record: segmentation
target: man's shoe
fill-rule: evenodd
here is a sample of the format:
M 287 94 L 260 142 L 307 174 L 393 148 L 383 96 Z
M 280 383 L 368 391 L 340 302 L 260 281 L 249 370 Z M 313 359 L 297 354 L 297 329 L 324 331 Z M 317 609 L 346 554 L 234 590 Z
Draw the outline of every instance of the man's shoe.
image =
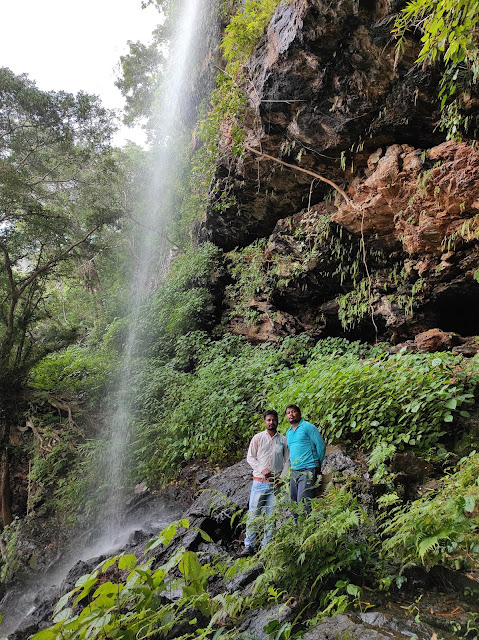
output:
M 255 553 L 255 549 L 251 547 L 246 547 L 236 555 L 238 555 L 238 557 L 249 557 L 254 555 Z

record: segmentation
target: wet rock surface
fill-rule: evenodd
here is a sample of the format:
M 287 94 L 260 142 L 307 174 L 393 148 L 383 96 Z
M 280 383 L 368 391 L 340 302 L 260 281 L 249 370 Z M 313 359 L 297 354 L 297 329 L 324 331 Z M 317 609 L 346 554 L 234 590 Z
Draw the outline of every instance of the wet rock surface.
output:
M 396 60 L 395 42 L 391 35 L 391 24 L 400 2 L 341 0 L 333 4 L 318 0 L 281 4 L 247 65 L 244 88 L 248 101 L 248 113 L 243 123 L 248 147 L 240 158 L 232 156 L 230 135 L 223 138 L 214 184 L 215 193 L 228 192 L 232 205 L 219 212 L 210 206 L 199 235 L 227 250 L 248 245 L 260 238 L 267 239 L 263 270 L 272 269 L 271 255 L 282 282 L 270 291 L 257 291 L 249 306 L 258 321 L 254 323 L 235 317 L 230 329 L 254 342 L 275 341 L 280 337 L 307 331 L 314 339 L 335 336 L 372 341 L 382 338 L 418 351 L 434 348 L 422 340 L 412 345 L 415 336 L 434 329 L 452 335 L 449 343 L 443 335 L 439 349 L 453 349 L 469 358 L 477 352 L 478 344 L 467 340 L 476 336 L 479 307 L 479 153 L 471 142 L 446 141 L 438 125 L 438 69 L 411 67 L 421 45 L 416 33 L 407 34 L 403 56 Z M 343 238 L 342 252 L 347 252 L 346 231 L 368 246 L 369 256 L 351 275 L 327 238 L 318 239 L 309 211 L 332 216 L 331 234 Z M 348 323 L 341 315 L 339 298 L 359 289 L 356 272 L 370 293 L 370 308 L 359 320 Z M 264 154 L 317 174 L 336 183 L 347 192 L 347 201 L 328 185 L 300 171 L 282 166 Z M 308 240 L 316 242 L 314 260 L 309 257 Z M 471 96 L 471 109 L 477 109 L 477 96 Z
M 171 485 L 160 495 L 154 495 L 146 489 L 132 496 L 125 505 L 124 528 L 111 531 L 107 543 L 97 530 L 84 531 L 77 539 L 70 539 L 62 550 L 61 544 L 67 532 L 59 538 L 55 537 L 47 522 L 36 521 L 33 529 L 28 529 L 25 540 L 20 542 L 20 548 L 27 548 L 30 554 L 41 554 L 48 538 L 47 562 L 37 563 L 35 568 L 29 570 L 30 562 L 20 567 L 14 581 L 7 586 L 6 592 L 0 603 L 0 610 L 4 617 L 0 631 L 13 640 L 25 640 L 37 631 L 50 626 L 54 608 L 61 595 L 72 589 L 79 577 L 91 571 L 104 559 L 121 550 L 128 549 L 142 553 L 147 542 L 165 526 L 182 515 L 192 499 L 189 491 Z M 35 539 L 35 532 L 43 526 L 44 531 Z M 101 554 L 97 549 L 104 549 Z
M 295 163 L 298 152 L 302 152 L 301 165 L 339 183 L 345 180 L 340 161 L 341 152 L 351 153 L 352 146 L 360 141 L 361 152 L 356 154 L 355 166 L 364 166 L 370 153 L 381 145 L 392 145 L 398 137 L 404 143 L 427 147 L 440 143 L 442 134 L 436 130 L 437 112 L 430 104 L 437 87 L 437 79 L 431 70 L 409 72 L 409 64 L 417 54 L 419 44 L 413 39 L 407 40 L 404 56 L 395 68 L 395 45 L 390 32 L 390 19 L 399 3 L 378 1 L 367 3 L 344 0 L 332 4 L 319 0 L 308 0 L 301 3 L 280 3 L 264 37 L 249 62 L 245 87 L 251 111 L 248 118 L 247 137 L 249 145 L 273 156 Z M 260 160 L 252 152 L 235 161 L 227 151 L 229 140 L 224 140 L 224 149 L 227 160 L 216 172 L 220 192 L 228 187 L 235 196 L 235 204 L 219 215 L 213 211 L 208 215 L 203 230 L 204 235 L 226 249 L 248 244 L 257 237 L 269 235 L 278 219 L 292 215 L 307 205 L 312 177 L 283 168 L 268 160 Z M 317 182 L 312 193 L 313 204 L 320 201 L 329 187 Z
M 181 530 L 166 548 L 159 547 L 145 554 L 145 546 L 168 522 L 161 519 L 155 511 L 160 507 L 158 499 L 145 500 L 148 491 L 142 491 L 131 500 L 149 516 L 142 527 L 133 528 L 121 549 L 114 549 L 75 563 L 58 587 L 36 586 L 36 598 L 29 605 L 34 611 L 23 610 L 24 618 L 19 628 L 8 636 L 10 640 L 26 640 L 34 633 L 49 626 L 55 605 L 61 595 L 72 589 L 79 577 L 90 572 L 109 556 L 120 551 L 134 554 L 143 560 L 153 557 L 153 567 L 161 565 L 180 547 L 200 552 L 202 562 L 210 562 L 216 559 L 230 563 L 242 544 L 241 540 L 244 528 L 238 516 L 232 525 L 232 515 L 243 515 L 247 509 L 251 483 L 251 470 L 244 460 L 206 479 L 200 469 L 190 470 L 186 474 L 199 473 L 202 479 L 194 500 L 185 511 L 170 512 L 171 519 L 188 518 L 190 528 Z M 423 573 L 408 576 L 411 585 L 422 586 L 434 592 L 439 586 L 452 594 L 448 597 L 430 594 L 421 611 L 421 620 L 417 620 L 407 612 L 408 606 L 415 607 L 414 603 L 392 605 L 357 614 L 343 614 L 323 621 L 304 636 L 308 640 L 343 640 L 346 636 L 352 640 L 377 640 L 413 638 L 431 640 L 439 627 L 444 640 L 453 640 L 446 623 L 441 626 L 441 611 L 461 610 L 467 623 L 466 605 L 458 605 L 454 592 L 465 590 L 465 579 L 470 590 L 477 582 L 455 571 L 436 571 L 437 575 Z M 364 509 L 368 510 L 375 498 L 376 488 L 367 472 L 367 459 L 336 446 L 328 447 L 323 468 L 323 491 L 327 491 L 329 483 L 342 483 L 346 477 Z M 279 604 L 274 607 L 250 611 L 238 625 L 238 638 L 245 640 L 268 638 L 265 626 L 276 621 L 277 625 L 293 621 L 298 613 L 293 602 L 287 606 Z M 212 595 L 226 591 L 230 593 L 246 594 L 250 592 L 256 579 L 265 570 L 260 562 L 246 566 L 226 583 L 221 579 L 208 585 Z M 433 472 L 426 462 L 413 457 L 396 456 L 395 461 L 399 480 L 408 473 L 406 483 L 423 481 Z M 171 630 L 168 637 L 174 638 L 191 629 L 187 622 Z M 115 582 L 117 569 L 112 567 L 107 578 Z M 13 588 L 10 603 L 19 597 L 21 591 Z M 199 527 L 213 539 L 206 542 L 199 533 Z M 178 488 L 173 487 L 168 491 L 179 501 Z

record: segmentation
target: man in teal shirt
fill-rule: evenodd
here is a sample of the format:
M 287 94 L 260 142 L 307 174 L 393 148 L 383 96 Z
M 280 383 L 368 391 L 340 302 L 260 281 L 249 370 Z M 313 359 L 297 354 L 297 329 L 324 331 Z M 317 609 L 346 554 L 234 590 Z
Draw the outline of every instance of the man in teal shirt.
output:
M 290 455 L 291 467 L 290 496 L 293 501 L 299 503 L 303 501 L 304 507 L 307 513 L 311 511 L 310 501 L 314 494 L 314 490 L 324 457 L 326 446 L 316 426 L 302 419 L 301 412 L 297 405 L 291 404 L 286 407 L 286 417 L 291 426 L 286 433 L 286 437 Z

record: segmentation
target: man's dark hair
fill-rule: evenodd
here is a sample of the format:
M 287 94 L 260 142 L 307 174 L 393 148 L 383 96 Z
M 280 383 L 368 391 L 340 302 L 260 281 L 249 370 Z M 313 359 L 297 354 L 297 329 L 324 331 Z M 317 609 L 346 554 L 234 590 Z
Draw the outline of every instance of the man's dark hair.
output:
M 277 420 L 278 418 L 278 413 L 274 410 L 266 410 L 263 414 L 263 418 L 266 419 L 268 415 L 272 415 L 276 417 Z
M 301 411 L 299 407 L 295 404 L 290 404 L 286 407 L 285 412 L 285 414 L 288 409 L 292 408 L 296 410 L 301 414 Z

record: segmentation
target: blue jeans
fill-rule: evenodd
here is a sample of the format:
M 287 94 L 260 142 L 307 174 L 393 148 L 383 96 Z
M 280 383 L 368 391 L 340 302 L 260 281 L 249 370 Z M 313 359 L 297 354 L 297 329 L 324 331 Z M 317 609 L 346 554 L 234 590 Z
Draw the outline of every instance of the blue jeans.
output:
M 264 530 L 264 535 L 261 546 L 264 548 L 271 538 L 273 532 L 271 524 L 268 520 L 272 514 L 276 500 L 273 483 L 262 482 L 253 480 L 250 496 L 245 542 L 245 549 L 254 549 L 257 536 L 258 524 L 258 517 L 264 512 L 266 518 L 266 522 Z
M 303 502 L 305 511 L 309 514 L 311 511 L 311 506 L 310 501 L 314 496 L 319 470 L 317 467 L 304 469 L 292 470 L 290 480 L 290 496 L 292 501 L 298 503 Z

